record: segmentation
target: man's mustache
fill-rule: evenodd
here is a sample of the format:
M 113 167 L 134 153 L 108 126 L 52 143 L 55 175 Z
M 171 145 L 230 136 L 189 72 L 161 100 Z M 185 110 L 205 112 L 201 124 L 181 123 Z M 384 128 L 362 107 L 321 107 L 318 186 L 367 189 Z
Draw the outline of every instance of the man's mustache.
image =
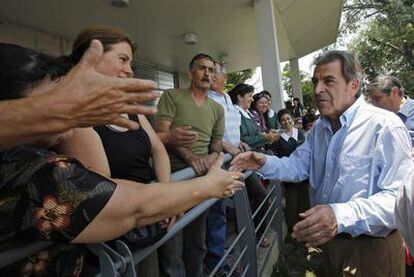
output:
M 316 101 L 329 101 L 330 99 L 330 97 L 326 94 L 317 94 L 316 96 L 315 94 Z

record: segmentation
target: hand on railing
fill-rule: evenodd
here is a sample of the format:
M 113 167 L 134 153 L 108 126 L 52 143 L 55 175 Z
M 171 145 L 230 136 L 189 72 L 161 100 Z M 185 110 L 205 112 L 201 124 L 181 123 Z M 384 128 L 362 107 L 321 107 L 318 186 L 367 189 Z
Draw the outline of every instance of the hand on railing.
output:
M 242 152 L 250 151 L 251 149 L 251 148 L 248 144 L 241 141 L 240 142 L 238 147 L 241 151 Z
M 173 227 L 176 222 L 178 221 L 179 217 L 180 216 L 176 215 L 159 222 L 158 224 L 159 224 L 161 228 L 169 230 Z

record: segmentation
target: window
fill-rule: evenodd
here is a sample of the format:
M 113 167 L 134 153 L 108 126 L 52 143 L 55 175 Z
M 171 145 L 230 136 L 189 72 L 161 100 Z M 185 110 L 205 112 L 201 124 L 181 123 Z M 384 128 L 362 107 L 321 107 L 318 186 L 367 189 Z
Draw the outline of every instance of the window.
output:
M 157 83 L 157 87 L 162 91 L 169 89 L 176 88 L 178 87 L 177 75 L 170 69 L 165 68 L 160 66 L 153 65 L 146 62 L 141 61 L 137 62 L 134 62 L 132 66 L 134 71 L 134 76 L 138 78 L 145 79 L 153 80 Z

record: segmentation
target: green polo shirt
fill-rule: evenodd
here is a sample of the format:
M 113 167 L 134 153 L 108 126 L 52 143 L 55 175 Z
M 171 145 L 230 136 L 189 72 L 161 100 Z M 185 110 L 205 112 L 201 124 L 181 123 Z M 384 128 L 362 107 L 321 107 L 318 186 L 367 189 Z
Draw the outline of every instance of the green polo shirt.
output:
M 196 155 L 207 155 L 209 152 L 209 146 L 212 139 L 219 140 L 223 139 L 224 127 L 224 111 L 221 105 L 207 97 L 205 101 L 200 105 L 197 104 L 192 97 L 190 89 L 175 89 L 171 90 L 168 90 L 163 93 L 157 105 L 157 109 L 156 120 L 164 120 L 172 122 L 171 128 L 178 126 L 192 126 L 192 130 L 198 133 L 198 139 L 192 144 L 191 152 Z

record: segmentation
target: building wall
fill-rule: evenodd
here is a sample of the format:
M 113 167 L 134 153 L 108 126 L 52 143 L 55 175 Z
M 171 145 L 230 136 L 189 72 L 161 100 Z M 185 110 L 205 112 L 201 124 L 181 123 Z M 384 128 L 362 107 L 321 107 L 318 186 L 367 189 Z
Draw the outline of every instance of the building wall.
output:
M 73 40 L 62 37 L 57 35 L 53 35 L 43 31 L 27 27 L 6 22 L 2 22 L 0 25 L 0 42 L 15 44 L 30 48 L 53 55 L 60 55 L 69 54 L 72 48 Z M 134 65 L 137 71 L 137 77 L 139 77 L 152 80 L 158 83 L 158 87 L 163 90 L 170 88 L 177 87 L 176 81 L 177 81 L 176 75 L 171 69 L 167 69 L 141 61 L 137 61 Z
M 178 87 L 181 88 L 188 88 L 190 85 L 190 81 L 188 77 L 188 74 L 186 73 L 179 73 L 177 74 L 178 78 Z
M 70 53 L 71 47 L 73 40 L 68 39 L 60 36 L 54 35 L 38 30 L 18 25 L 5 22 L 0 23 L 0 42 L 16 44 L 37 50 L 46 53 L 55 55 L 59 55 L 66 54 Z

